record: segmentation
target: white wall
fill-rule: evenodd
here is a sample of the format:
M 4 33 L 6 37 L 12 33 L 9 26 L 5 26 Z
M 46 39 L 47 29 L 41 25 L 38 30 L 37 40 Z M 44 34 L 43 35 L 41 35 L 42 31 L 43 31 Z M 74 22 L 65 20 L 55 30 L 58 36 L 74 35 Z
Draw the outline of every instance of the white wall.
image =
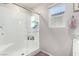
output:
M 52 28 L 52 29 L 48 27 L 48 22 L 49 18 L 48 20 L 48 14 L 47 5 L 43 5 L 41 6 L 40 6 L 34 10 L 38 12 L 45 18 L 43 20 L 41 17 L 40 22 L 40 45 L 41 49 L 46 51 L 52 54 L 53 55 L 58 55 L 59 57 L 59 55 L 63 56 L 67 56 L 72 55 L 72 41 L 70 35 L 68 31 L 67 23 L 66 23 L 66 27 L 62 28 Z M 71 12 L 72 8 L 72 4 L 65 4 L 66 8 L 65 15 L 64 14 L 64 19 L 62 19 L 66 21 L 64 22 L 67 22 L 70 18 L 72 14 L 71 15 L 72 11 Z

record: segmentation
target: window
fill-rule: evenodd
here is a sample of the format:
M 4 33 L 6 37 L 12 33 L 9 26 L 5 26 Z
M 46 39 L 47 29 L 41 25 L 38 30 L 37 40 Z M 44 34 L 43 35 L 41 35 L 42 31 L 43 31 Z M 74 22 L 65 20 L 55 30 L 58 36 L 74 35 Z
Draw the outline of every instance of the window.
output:
M 63 4 L 58 4 L 60 5 L 56 5 L 50 8 L 49 9 L 49 14 L 52 15 L 58 15 L 64 13 L 65 9 Z
M 33 14 L 31 18 L 31 27 L 33 32 L 35 32 L 39 31 L 39 15 L 35 14 Z
M 48 9 L 49 13 L 49 27 L 51 28 L 55 28 L 64 27 L 65 25 L 65 21 L 63 17 L 65 16 L 62 14 L 65 14 L 65 5 L 63 4 L 56 4 L 56 5 L 51 7 L 51 8 Z

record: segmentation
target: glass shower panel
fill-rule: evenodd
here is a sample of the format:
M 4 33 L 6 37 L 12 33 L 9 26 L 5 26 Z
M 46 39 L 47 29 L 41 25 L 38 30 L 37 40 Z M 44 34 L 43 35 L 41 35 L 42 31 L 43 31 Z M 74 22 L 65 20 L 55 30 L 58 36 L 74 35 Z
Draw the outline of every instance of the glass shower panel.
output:
M 0 4 L 0 55 L 23 55 L 27 53 L 27 25 L 28 21 L 26 20 L 29 20 L 31 16 L 30 17 L 30 12 L 27 11 L 13 4 Z

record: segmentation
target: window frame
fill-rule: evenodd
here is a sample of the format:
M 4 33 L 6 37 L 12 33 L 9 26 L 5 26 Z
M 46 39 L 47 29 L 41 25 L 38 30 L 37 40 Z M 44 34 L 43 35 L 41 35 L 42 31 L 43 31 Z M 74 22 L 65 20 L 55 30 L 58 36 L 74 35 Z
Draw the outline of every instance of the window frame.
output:
M 63 11 L 65 12 L 53 15 L 49 14 L 49 9 L 52 7 L 54 7 L 61 4 L 64 5 L 64 9 L 65 8 L 65 4 L 61 3 L 55 3 L 57 4 L 52 4 L 48 6 L 48 13 L 49 17 L 48 15 L 49 19 L 49 28 L 59 28 L 67 26 L 65 24 L 65 22 L 64 17 L 66 9 Z M 55 24 L 50 23 L 52 22 L 51 19 L 52 21 L 51 17 L 59 17 L 57 16 L 62 16 L 62 20 L 63 19 L 61 26 L 60 24 L 55 26 Z

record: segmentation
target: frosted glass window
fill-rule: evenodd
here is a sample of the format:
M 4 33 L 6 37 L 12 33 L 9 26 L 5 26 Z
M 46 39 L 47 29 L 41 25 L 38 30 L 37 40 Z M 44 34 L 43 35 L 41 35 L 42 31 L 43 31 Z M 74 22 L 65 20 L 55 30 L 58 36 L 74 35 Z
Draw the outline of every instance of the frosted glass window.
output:
M 33 32 L 35 32 L 39 31 L 39 15 L 35 14 L 33 16 L 32 14 L 31 21 L 31 27 Z
M 35 16 L 32 16 L 32 28 L 36 28 L 38 26 L 38 22 L 36 20 Z
M 64 5 L 62 4 L 58 4 L 60 5 L 57 5 L 53 7 L 52 6 L 49 10 L 49 14 L 52 15 L 58 15 L 64 13 L 65 9 Z

